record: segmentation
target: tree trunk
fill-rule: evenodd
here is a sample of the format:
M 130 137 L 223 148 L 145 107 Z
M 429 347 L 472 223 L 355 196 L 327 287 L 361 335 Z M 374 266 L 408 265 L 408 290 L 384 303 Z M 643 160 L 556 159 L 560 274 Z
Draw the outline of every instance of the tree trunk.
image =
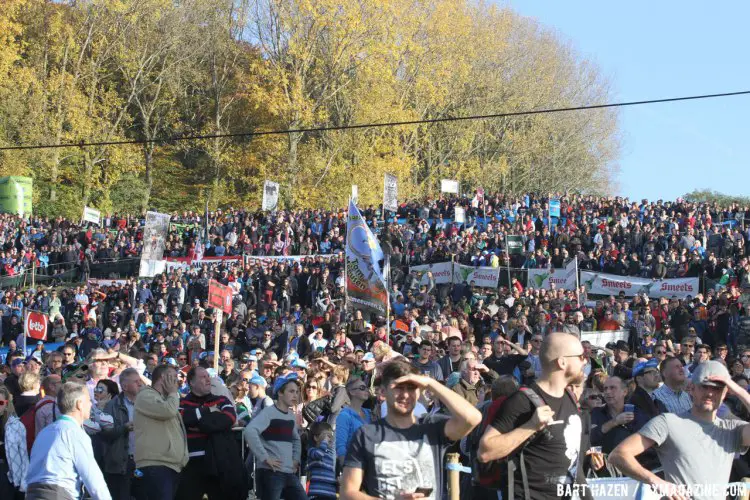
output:
M 150 142 L 144 143 L 143 149 L 145 172 L 145 179 L 146 189 L 142 207 L 144 212 L 148 210 L 153 184 L 153 158 L 154 144 Z

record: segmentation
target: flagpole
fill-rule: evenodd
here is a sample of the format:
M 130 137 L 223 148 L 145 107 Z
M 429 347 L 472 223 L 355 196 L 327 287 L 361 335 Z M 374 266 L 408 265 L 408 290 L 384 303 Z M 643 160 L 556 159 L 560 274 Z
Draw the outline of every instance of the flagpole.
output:
M 390 345 L 391 335 L 390 312 L 390 254 L 388 254 L 385 259 L 384 266 L 386 273 L 385 279 L 386 295 L 386 324 L 387 338 Z
M 345 318 L 348 313 L 348 273 L 347 269 L 348 265 L 348 259 L 345 245 L 344 252 L 344 271 L 345 287 L 344 308 Z M 351 214 L 349 213 L 351 204 L 351 195 L 349 201 L 347 205 L 347 231 L 348 229 L 348 224 Z M 346 241 L 348 246 L 348 235 L 346 235 Z
M 576 301 L 578 302 L 578 306 L 580 309 L 581 305 L 581 298 L 579 290 L 581 289 L 581 288 L 578 283 L 578 253 L 576 253 Z
M 512 283 L 510 267 L 510 253 L 509 251 L 507 233 L 505 235 L 505 250 L 507 257 L 507 263 L 506 263 L 508 278 L 508 289 L 512 296 L 512 289 L 511 291 Z

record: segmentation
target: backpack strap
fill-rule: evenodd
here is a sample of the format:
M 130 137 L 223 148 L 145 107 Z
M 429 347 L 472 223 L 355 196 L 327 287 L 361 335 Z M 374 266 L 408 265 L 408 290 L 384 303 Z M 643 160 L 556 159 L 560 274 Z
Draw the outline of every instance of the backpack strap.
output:
M 527 473 L 525 465 L 524 455 L 524 451 L 522 449 L 519 457 L 520 461 L 520 465 L 524 495 L 525 500 L 531 500 L 529 485 Z

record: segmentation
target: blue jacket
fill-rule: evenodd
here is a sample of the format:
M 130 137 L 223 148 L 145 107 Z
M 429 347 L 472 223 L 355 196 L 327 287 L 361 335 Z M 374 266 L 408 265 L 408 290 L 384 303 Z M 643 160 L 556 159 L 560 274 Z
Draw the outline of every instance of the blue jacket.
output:
M 362 408 L 366 416 L 366 421 L 362 419 L 358 413 L 349 407 L 346 407 L 341 410 L 336 419 L 335 439 L 336 451 L 337 456 L 345 456 L 347 452 L 348 446 L 355 432 L 363 425 L 372 421 L 372 416 L 370 410 Z

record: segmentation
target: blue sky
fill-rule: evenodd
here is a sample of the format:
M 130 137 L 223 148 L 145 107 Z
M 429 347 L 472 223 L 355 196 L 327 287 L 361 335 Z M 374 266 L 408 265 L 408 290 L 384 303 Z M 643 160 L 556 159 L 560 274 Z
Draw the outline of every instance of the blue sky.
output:
M 750 90 L 750 2 L 733 0 L 714 3 L 691 1 L 595 1 L 551 0 L 497 1 L 526 16 L 533 17 L 571 43 L 581 56 L 597 63 L 610 80 L 616 101 L 626 101 Z M 735 195 L 750 195 L 750 168 L 747 161 L 750 151 L 749 127 L 750 99 L 749 95 L 678 103 L 658 104 L 621 108 L 620 121 L 622 140 L 618 194 L 637 199 L 672 199 L 698 188 L 708 188 Z

